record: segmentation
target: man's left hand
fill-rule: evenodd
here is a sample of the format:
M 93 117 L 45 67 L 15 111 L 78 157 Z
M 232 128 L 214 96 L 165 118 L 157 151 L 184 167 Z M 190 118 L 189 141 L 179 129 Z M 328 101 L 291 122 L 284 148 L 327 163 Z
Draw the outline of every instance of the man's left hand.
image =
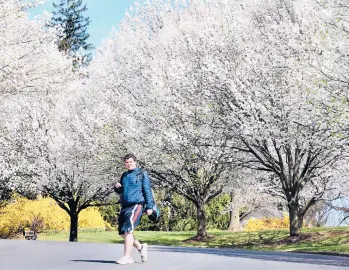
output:
M 153 212 L 153 210 L 152 209 L 148 209 L 147 208 L 146 213 L 148 216 L 152 214 Z

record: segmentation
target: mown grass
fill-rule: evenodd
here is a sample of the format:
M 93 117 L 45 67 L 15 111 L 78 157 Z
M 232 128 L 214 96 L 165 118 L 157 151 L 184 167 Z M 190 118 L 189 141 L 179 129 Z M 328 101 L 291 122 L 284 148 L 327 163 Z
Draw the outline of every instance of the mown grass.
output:
M 156 232 L 150 231 L 144 232 L 140 231 L 136 233 L 136 237 L 142 241 L 155 245 L 214 248 L 228 248 L 258 250 L 280 251 L 314 252 L 344 254 L 349 254 L 349 227 L 338 227 L 336 228 L 321 228 L 303 229 L 302 234 L 298 237 L 289 238 L 288 234 L 288 230 L 256 232 L 244 232 L 234 233 L 226 231 L 209 231 L 210 238 L 204 241 L 193 241 L 188 239 L 194 236 L 196 232 Z M 122 240 L 115 231 L 109 231 L 107 232 L 79 232 L 78 238 L 80 243 L 81 242 L 122 243 Z M 56 234 L 40 234 L 38 240 L 64 241 L 68 241 L 68 233 L 58 233 Z

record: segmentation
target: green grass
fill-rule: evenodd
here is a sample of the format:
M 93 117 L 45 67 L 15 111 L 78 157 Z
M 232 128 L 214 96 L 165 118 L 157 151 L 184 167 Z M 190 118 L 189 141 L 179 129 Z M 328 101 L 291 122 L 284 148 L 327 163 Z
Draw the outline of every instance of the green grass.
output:
M 156 232 L 150 231 L 144 232 L 140 231 L 136 233 L 136 237 L 142 241 L 155 245 L 195 247 L 226 248 L 246 249 L 255 250 L 313 252 L 349 254 L 349 229 L 346 227 L 340 227 L 336 228 L 321 228 L 303 229 L 302 234 L 298 237 L 288 238 L 288 230 L 255 232 L 245 232 L 235 233 L 224 231 L 209 231 L 210 238 L 204 241 L 184 241 L 194 236 L 196 232 Z M 109 231 L 107 232 L 79 232 L 78 238 L 79 242 L 122 243 L 122 240 L 115 231 Z M 40 234 L 38 240 L 64 241 L 68 241 L 68 233 L 58 233 L 56 234 Z

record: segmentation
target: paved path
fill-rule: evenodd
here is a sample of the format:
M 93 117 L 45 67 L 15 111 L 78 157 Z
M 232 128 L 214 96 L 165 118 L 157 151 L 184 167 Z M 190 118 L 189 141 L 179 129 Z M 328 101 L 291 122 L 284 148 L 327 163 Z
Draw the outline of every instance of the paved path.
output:
M 260 252 L 241 250 L 217 249 L 185 248 L 152 246 L 149 250 L 149 257 L 147 263 L 142 263 L 138 253 L 134 252 L 134 259 L 136 263 L 132 265 L 119 265 L 115 264 L 115 260 L 122 254 L 123 246 L 118 244 L 80 243 L 56 242 L 16 240 L 0 240 L 0 270 L 47 270 L 51 269 L 68 270 L 100 270 L 119 269 L 166 270 L 187 270 L 191 269 L 226 270 L 260 270 L 264 269 L 269 270 L 309 270 L 330 269 L 335 270 L 344 269 L 349 270 L 349 257 L 328 256 L 305 254 L 289 253 L 267 252 Z

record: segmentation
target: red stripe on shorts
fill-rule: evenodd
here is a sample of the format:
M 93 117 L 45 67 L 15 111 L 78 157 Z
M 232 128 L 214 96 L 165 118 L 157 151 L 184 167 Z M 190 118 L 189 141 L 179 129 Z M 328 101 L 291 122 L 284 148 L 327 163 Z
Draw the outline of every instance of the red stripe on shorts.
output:
M 140 213 L 141 213 L 142 205 L 138 205 L 135 214 L 134 212 L 134 216 L 132 221 L 134 224 L 137 219 Z

